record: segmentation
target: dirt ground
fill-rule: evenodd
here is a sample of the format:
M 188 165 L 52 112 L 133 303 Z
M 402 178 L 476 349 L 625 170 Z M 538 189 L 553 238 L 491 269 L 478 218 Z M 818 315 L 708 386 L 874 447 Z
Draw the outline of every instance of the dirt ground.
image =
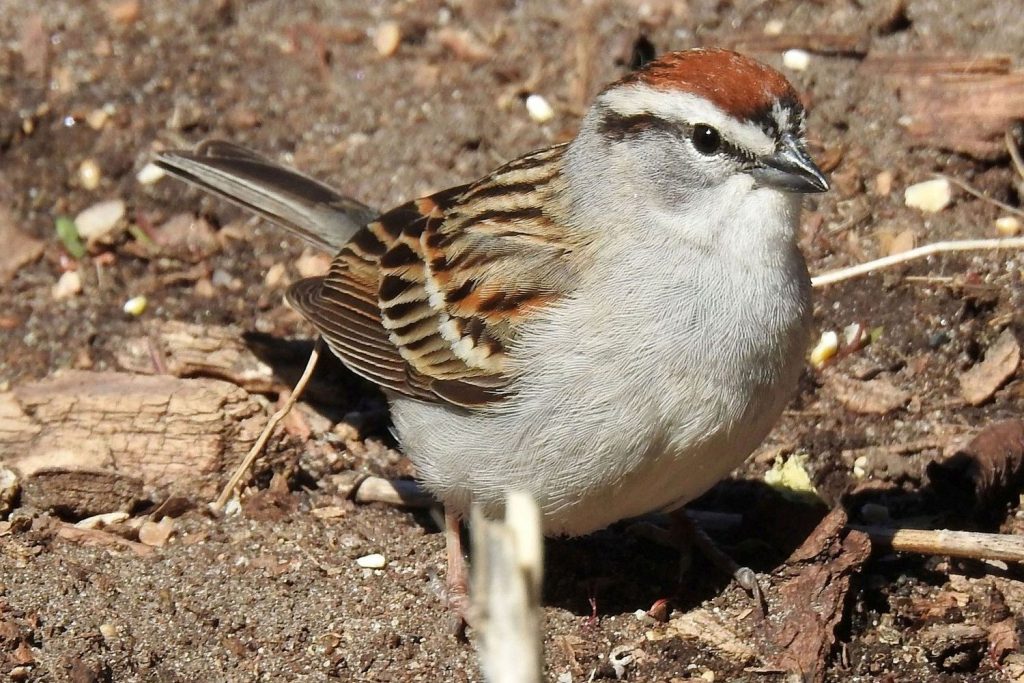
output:
M 0 1 L 0 214 L 42 247 L 0 282 L 0 393 L 69 369 L 118 370 L 122 346 L 159 320 L 235 326 L 272 346 L 312 338 L 312 330 L 282 304 L 283 286 L 319 260 L 278 230 L 168 179 L 147 183 L 137 177 L 153 152 L 220 136 L 280 158 L 380 208 L 477 177 L 506 159 L 570 137 L 589 98 L 644 53 L 704 45 L 736 45 L 779 68 L 789 46 L 809 49 L 807 69 L 785 71 L 807 99 L 813 150 L 830 170 L 834 190 L 808 202 L 802 245 L 816 274 L 937 240 L 998 236 L 993 222 L 1009 212 L 956 188 L 949 207 L 932 214 L 905 205 L 904 188 L 942 172 L 1016 208 L 1024 185 L 997 138 L 992 152 L 969 154 L 954 141 L 975 131 L 971 124 L 913 137 L 912 85 L 888 78 L 880 65 L 930 53 L 966 58 L 1002 55 L 1024 68 L 1024 18 L 1019 0 L 819 2 L 604 0 L 558 3 L 499 0 L 352 2 L 346 0 Z M 27 681 L 480 681 L 473 645 L 449 636 L 437 588 L 444 573 L 444 539 L 426 513 L 347 501 L 335 485 L 348 470 L 409 477 L 411 466 L 390 449 L 381 397 L 336 369 L 335 393 L 321 391 L 303 429 L 275 439 L 239 512 L 215 519 L 196 504 L 175 518 L 171 538 L 147 555 L 75 542 L 54 532 L 55 509 L 41 508 L 24 494 L 0 528 L 0 677 Z M 735 557 L 761 572 L 772 603 L 778 569 L 826 509 L 807 507 L 796 516 L 761 482 L 778 454 L 806 453 L 805 469 L 828 507 L 844 506 L 851 520 L 1022 534 L 1024 518 L 1012 465 L 1000 500 L 972 508 L 935 492 L 925 469 L 995 421 L 1020 417 L 1024 384 L 1012 365 L 974 406 L 962 397 L 961 374 L 978 364 L 1004 330 L 1024 332 L 1022 256 L 1011 251 L 937 257 L 816 291 L 815 318 L 821 331 L 861 324 L 874 338 L 821 370 L 806 370 L 800 394 L 760 452 L 694 507 L 745 516 L 744 526 L 720 538 Z M 546 676 L 553 681 L 785 681 L 793 676 L 762 650 L 753 658 L 672 629 L 676 619 L 698 610 L 718 618 L 739 641 L 755 642 L 761 628 L 745 594 L 697 559 L 679 591 L 675 556 L 623 524 L 585 539 L 549 541 L 543 603 Z M 1019 565 L 890 552 L 877 546 L 843 593 L 835 636 L 807 681 L 1024 681 L 1024 665 L 1016 653 L 1024 627 L 1024 586 Z M 76 261 L 58 237 L 54 221 L 111 198 L 125 201 L 128 219 Z M 202 215 L 213 229 L 211 244 L 147 252 L 144 236 L 181 213 Z M 555 110 L 546 124 L 530 119 L 523 99 L 542 94 Z M 641 613 L 670 594 L 673 620 L 662 625 Z M 149 300 L 142 315 L 126 315 L 122 305 L 137 294 Z M 387 558 L 383 569 L 362 568 L 354 560 L 376 552 Z M 81 291 L 53 290 L 67 271 L 75 271 Z M 18 455 L 0 443 L 0 462 Z

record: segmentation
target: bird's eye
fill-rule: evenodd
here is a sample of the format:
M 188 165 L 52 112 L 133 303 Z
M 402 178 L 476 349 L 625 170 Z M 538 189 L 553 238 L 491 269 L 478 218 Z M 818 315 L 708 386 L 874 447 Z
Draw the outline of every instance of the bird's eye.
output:
M 695 149 L 702 154 L 709 155 L 716 153 L 721 148 L 721 137 L 717 130 L 709 126 L 702 124 L 698 124 L 693 127 L 692 139 Z

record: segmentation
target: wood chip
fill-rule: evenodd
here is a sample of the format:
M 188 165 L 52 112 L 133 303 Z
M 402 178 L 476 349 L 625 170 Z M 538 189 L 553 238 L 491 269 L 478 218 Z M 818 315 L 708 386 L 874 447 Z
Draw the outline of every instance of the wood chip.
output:
M 709 648 L 717 654 L 739 666 L 744 666 L 754 661 L 759 654 L 752 644 L 745 641 L 736 634 L 723 618 L 705 609 L 695 609 L 669 621 L 664 629 L 652 631 L 647 634 L 648 640 L 660 640 L 670 637 L 696 641 Z
M 969 405 L 979 405 L 987 400 L 1011 377 L 1015 374 L 1021 360 L 1021 348 L 1013 332 L 1007 327 L 986 352 L 983 360 L 961 375 L 959 379 L 962 397 Z
M 111 372 L 66 371 L 40 381 L 27 383 L 0 394 L 0 443 L 4 444 L 3 464 L 20 474 L 26 491 L 37 475 L 74 472 L 77 482 L 103 475 L 119 482 L 140 480 L 148 494 L 161 497 L 174 493 L 188 497 L 208 498 L 218 491 L 226 464 L 240 461 L 256 437 L 265 418 L 264 408 L 233 384 L 209 379 L 182 379 L 166 376 L 142 376 Z M 85 497 L 78 495 L 82 487 L 77 486 L 64 494 L 75 499 L 74 505 L 87 506 L 96 489 L 90 486 Z M 52 489 L 53 478 L 46 494 L 58 501 L 62 492 Z M 118 508 L 109 505 L 95 512 L 105 512 Z
M 480 62 L 485 61 L 493 57 L 493 50 L 468 31 L 460 30 L 450 27 L 444 27 L 437 32 L 437 40 L 458 59 L 469 62 Z
M 909 393 L 897 387 L 884 377 L 863 381 L 852 379 L 837 372 L 831 372 L 826 375 L 825 382 L 826 390 L 841 404 L 847 409 L 855 413 L 880 415 L 892 412 L 905 406 L 911 398 Z
M 164 517 L 159 522 L 147 521 L 140 526 L 138 533 L 140 542 L 148 546 L 155 547 L 163 547 L 175 529 L 175 522 L 173 518 L 169 517 Z
M 272 368 L 257 357 L 244 343 L 242 329 L 228 326 L 198 325 L 175 321 L 156 321 L 149 325 L 145 336 L 128 339 L 117 356 L 118 365 L 123 369 L 142 374 L 169 374 L 179 377 L 211 377 L 229 381 L 253 393 L 269 393 L 281 391 L 287 387 L 275 376 Z
M 897 90 L 904 114 L 903 121 L 910 136 L 918 142 L 984 159 L 993 159 L 1005 153 L 1004 132 L 1016 121 L 1024 118 L 1024 70 L 1011 70 L 1012 59 L 1006 56 L 894 54 L 870 53 L 860 67 L 871 77 L 879 76 Z
M 71 524 L 57 520 L 52 520 L 52 527 L 59 538 L 84 546 L 99 547 L 112 551 L 129 551 L 140 557 L 145 557 L 152 554 L 153 548 L 121 537 L 105 531 L 93 529 L 80 529 Z
M 4 285 L 11 281 L 16 273 L 23 267 L 37 260 L 43 253 L 45 245 L 43 241 L 27 235 L 17 227 L 15 219 L 6 206 L 0 206 L 0 242 L 5 246 L 0 252 L 0 285 Z

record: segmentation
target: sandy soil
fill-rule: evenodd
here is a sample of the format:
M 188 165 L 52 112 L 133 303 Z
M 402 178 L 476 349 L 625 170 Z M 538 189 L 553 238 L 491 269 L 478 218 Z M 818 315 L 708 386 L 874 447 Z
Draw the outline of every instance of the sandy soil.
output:
M 1024 21 L 1017 0 L 833 2 L 612 0 L 560 3 L 484 0 L 403 2 L 183 0 L 175 3 L 0 0 L 0 203 L 20 232 L 45 241 L 41 258 L 21 267 L 0 291 L 0 389 L 15 387 L 66 368 L 117 369 L 116 352 L 150 320 L 236 325 L 278 339 L 310 339 L 312 330 L 282 305 L 282 282 L 297 278 L 302 244 L 168 179 L 146 186 L 135 178 L 155 149 L 187 146 L 208 136 L 227 138 L 280 158 L 382 208 L 478 176 L 508 158 L 570 137 L 590 96 L 628 68 L 641 36 L 659 51 L 751 39 L 757 56 L 780 67 L 781 49 L 756 49 L 770 21 L 815 49 L 807 70 L 786 72 L 810 103 L 809 128 L 818 157 L 832 159 L 833 192 L 809 202 L 802 241 L 813 271 L 820 272 L 888 253 L 893 238 L 917 241 L 996 236 L 993 221 L 1007 212 L 958 190 L 950 207 L 933 215 L 904 206 L 903 188 L 942 171 L 1018 207 L 1022 183 L 1004 154 L 985 161 L 909 137 L 899 88 L 865 67 L 864 55 L 1003 54 L 1024 63 Z M 277 440 L 241 513 L 216 520 L 194 508 L 177 519 L 170 541 L 145 558 L 60 540 L 47 528 L 48 511 L 21 506 L 0 538 L 0 675 L 26 681 L 479 681 L 473 646 L 446 634 L 437 589 L 444 570 L 443 540 L 429 516 L 381 506 L 356 506 L 337 495 L 331 477 L 353 468 L 390 476 L 410 475 L 409 465 L 389 449 L 380 398 L 348 377 L 323 409 L 333 422 L 355 422 L 368 446 L 336 437 L 343 429 Z M 1021 257 L 1013 252 L 928 259 L 891 274 L 862 278 L 817 292 L 816 325 L 838 331 L 856 321 L 881 333 L 875 342 L 821 372 L 807 370 L 799 396 L 758 456 L 696 506 L 724 512 L 750 512 L 751 500 L 777 501 L 758 483 L 777 453 L 808 453 L 806 469 L 829 505 L 845 505 L 853 521 L 863 520 L 865 501 L 899 519 L 1021 533 L 1019 499 L 978 525 L 922 494 L 925 466 L 992 422 L 1020 415 L 1024 385 L 1016 376 L 978 407 L 963 403 L 958 379 L 1005 329 L 1022 329 Z M 857 575 L 823 677 L 831 681 L 1003 681 L 1020 674 L 993 644 L 996 623 L 1019 639 L 1024 618 L 1024 589 L 1015 566 L 878 552 Z M 586 539 L 550 542 L 544 596 L 547 676 L 558 681 L 615 680 L 612 651 L 633 655 L 620 673 L 627 681 L 786 681 L 786 673 L 748 667 L 701 642 L 664 634 L 664 627 L 637 616 L 675 584 L 675 555 L 618 526 Z M 54 220 L 109 198 L 124 199 L 133 224 L 157 226 L 180 212 L 201 212 L 219 233 L 218 248 L 196 264 L 174 255 L 142 256 L 127 231 L 80 262 L 81 293 L 55 300 L 52 288 L 70 263 L 54 230 Z M 705 568 L 700 559 L 671 604 L 678 614 L 705 607 L 754 629 L 744 593 Z M 882 377 L 909 397 L 905 403 L 876 415 L 853 410 L 829 377 Z M 725 540 L 738 559 L 769 573 L 794 547 L 740 532 Z M 522 101 L 530 92 L 546 96 L 557 115 L 543 126 L 530 119 Z M 386 21 L 398 24 L 402 41 L 393 55 L 381 56 L 372 37 Z M 142 317 L 124 315 L 122 303 L 140 293 L 150 301 Z M 384 570 L 360 569 L 353 560 L 372 552 L 388 558 Z M 94 160 L 102 174 L 95 186 L 80 171 L 83 161 Z M 286 473 L 291 491 L 266 489 L 273 472 Z M 330 504 L 343 510 L 324 520 L 309 511 Z M 284 263 L 286 278 L 268 283 L 266 272 Z M 951 646 L 935 634 L 954 626 Z

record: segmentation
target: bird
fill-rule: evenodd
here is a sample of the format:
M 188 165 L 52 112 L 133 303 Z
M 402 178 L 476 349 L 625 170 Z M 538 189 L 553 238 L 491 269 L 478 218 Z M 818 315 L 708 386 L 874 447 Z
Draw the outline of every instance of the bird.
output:
M 192 151 L 162 152 L 154 163 L 190 183 L 236 203 L 335 253 L 327 274 L 291 284 L 285 296 L 350 371 L 378 385 L 388 398 L 395 436 L 421 482 L 445 506 L 449 605 L 459 613 L 468 605 L 466 569 L 459 540 L 460 522 L 476 504 L 489 516 L 500 516 L 508 492 L 523 491 L 536 500 L 546 536 L 579 536 L 646 513 L 679 509 L 727 476 L 763 441 L 795 391 L 809 341 L 812 287 L 797 239 L 803 195 L 828 191 L 828 182 L 807 151 L 804 108 L 796 90 L 780 72 L 745 55 L 725 49 L 701 48 L 666 53 L 599 91 L 571 140 L 511 160 L 480 179 L 419 198 L 382 213 L 304 175 L 227 141 L 207 141 Z

